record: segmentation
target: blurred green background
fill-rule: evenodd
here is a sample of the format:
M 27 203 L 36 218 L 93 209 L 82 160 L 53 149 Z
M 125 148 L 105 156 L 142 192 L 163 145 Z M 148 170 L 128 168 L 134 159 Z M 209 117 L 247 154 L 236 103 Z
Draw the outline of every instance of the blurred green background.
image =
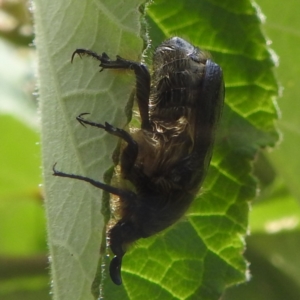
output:
M 1 131 L 0 154 L 0 299 L 50 299 L 50 281 L 48 265 L 45 222 L 43 210 L 42 178 L 40 146 L 38 105 L 35 87 L 36 59 L 33 38 L 32 18 L 29 4 L 25 1 L 7 1 L 0 1 L 0 125 Z M 283 300 L 300 299 L 300 257 L 297 252 L 300 247 L 300 211 L 299 207 L 300 191 L 298 180 L 300 173 L 300 156 L 298 152 L 300 145 L 300 102 L 297 97 L 300 87 L 297 83 L 299 72 L 300 21 L 298 15 L 300 4 L 299 0 L 291 0 L 283 4 L 278 0 L 259 0 L 257 3 L 266 17 L 266 21 L 262 28 L 267 37 L 273 42 L 272 46 L 279 59 L 279 66 L 275 71 L 282 88 L 282 95 L 278 101 L 282 114 L 278 124 L 283 136 L 281 144 L 271 152 L 266 151 L 259 156 L 255 165 L 255 172 L 260 181 L 261 194 L 254 200 L 250 218 L 251 235 L 247 238 L 247 247 L 246 256 L 249 262 L 252 276 L 251 282 L 232 288 L 226 292 L 223 298 L 227 300 L 244 299 Z

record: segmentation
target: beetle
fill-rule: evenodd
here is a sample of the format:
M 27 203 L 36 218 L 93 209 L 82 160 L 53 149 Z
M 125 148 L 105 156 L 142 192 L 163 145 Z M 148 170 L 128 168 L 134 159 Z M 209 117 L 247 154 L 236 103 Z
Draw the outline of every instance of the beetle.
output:
M 109 193 L 118 196 L 119 202 L 117 214 L 119 218 L 115 224 L 108 230 L 109 244 L 114 256 L 110 263 L 110 276 L 113 282 L 118 285 L 122 284 L 121 272 L 122 258 L 131 244 L 140 239 L 149 237 L 171 226 L 182 217 L 189 207 L 202 184 L 211 159 L 215 133 L 220 117 L 224 100 L 224 87 L 222 69 L 211 60 L 208 54 L 179 37 L 172 37 L 158 46 L 153 54 L 153 73 L 151 77 L 145 64 L 128 60 L 118 56 L 112 61 L 106 53 L 98 54 L 90 50 L 78 49 L 72 54 L 72 62 L 75 55 L 87 55 L 99 61 L 101 69 L 128 69 L 134 71 L 136 79 L 136 97 L 141 119 L 141 128 L 130 133 L 123 129 L 117 128 L 106 122 L 104 124 L 91 121 L 86 118 L 87 113 L 80 114 L 77 119 L 81 124 L 99 128 L 121 139 L 124 143 L 119 162 L 120 166 L 120 175 L 123 180 L 129 180 L 135 189 L 131 190 L 116 187 L 79 175 L 69 174 L 59 171 L 53 165 L 53 175 L 85 181 Z

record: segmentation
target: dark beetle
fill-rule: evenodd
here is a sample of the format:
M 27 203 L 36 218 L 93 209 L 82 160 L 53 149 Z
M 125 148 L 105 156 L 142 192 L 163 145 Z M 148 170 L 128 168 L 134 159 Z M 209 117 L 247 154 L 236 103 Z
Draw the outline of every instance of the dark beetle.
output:
M 207 54 L 179 37 L 174 37 L 162 43 L 155 51 L 153 59 L 153 74 L 151 79 L 148 69 L 144 64 L 124 59 L 119 56 L 113 62 L 106 53 L 99 55 L 89 50 L 77 49 L 72 56 L 72 61 L 76 54 L 90 56 L 100 61 L 100 68 L 105 69 L 130 69 L 134 71 L 136 76 L 136 97 L 141 117 L 141 129 L 130 133 L 106 123 L 102 124 L 89 121 L 83 117 L 86 113 L 79 115 L 76 119 L 83 125 L 88 125 L 100 128 L 122 139 L 126 144 L 121 153 L 120 159 L 121 175 L 124 180 L 128 180 L 135 186 L 135 191 L 117 188 L 82 176 L 63 173 L 53 168 L 55 176 L 66 177 L 86 181 L 99 188 L 119 197 L 119 203 L 118 214 L 120 218 L 114 226 L 108 232 L 110 247 L 115 256 L 110 263 L 110 275 L 113 282 L 118 285 L 122 283 L 121 274 L 121 267 L 122 259 L 129 245 L 141 238 L 146 238 L 155 234 L 170 226 L 180 219 L 189 207 L 193 199 L 199 190 L 204 178 L 211 159 L 215 130 L 220 117 L 224 99 L 224 92 L 222 70 L 217 64 L 210 60 Z

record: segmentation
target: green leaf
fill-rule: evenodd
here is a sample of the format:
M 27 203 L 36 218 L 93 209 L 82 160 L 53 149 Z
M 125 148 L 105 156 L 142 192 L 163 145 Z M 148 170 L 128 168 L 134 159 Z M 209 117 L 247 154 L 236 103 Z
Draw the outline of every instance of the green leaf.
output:
M 278 0 L 273 1 L 259 0 L 258 2 L 266 16 L 266 20 L 263 29 L 272 41 L 272 47 L 279 56 L 279 65 L 275 72 L 281 85 L 281 96 L 278 101 L 282 112 L 278 125 L 282 135 L 282 142 L 275 150 L 266 155 L 269 159 L 268 168 L 272 169 L 272 179 L 263 189 L 261 195 L 253 207 L 250 217 L 250 223 L 253 234 L 247 241 L 247 250 L 246 255 L 249 260 L 252 279 L 249 283 L 228 291 L 226 299 L 260 299 L 267 300 L 298 299 L 300 293 L 299 250 L 299 233 L 300 215 L 299 202 L 300 190 L 298 182 L 300 166 L 299 145 L 299 105 L 298 96 L 300 92 L 300 88 L 297 82 L 298 78 L 300 58 L 298 54 L 300 37 L 298 12 L 300 8 L 300 2 L 296 0 L 289 1 L 284 5 Z
M 111 154 L 118 142 L 115 138 L 97 130 L 87 130 L 76 121 L 75 117 L 84 112 L 91 112 L 91 119 L 101 122 L 108 121 L 118 127 L 123 127 L 127 120 L 124 111 L 134 85 L 133 75 L 122 76 L 116 72 L 107 72 L 99 73 L 98 63 L 93 60 L 76 58 L 70 63 L 71 56 L 76 48 L 86 48 L 101 52 L 105 51 L 113 58 L 118 54 L 133 60 L 140 60 L 143 42 L 138 36 L 141 30 L 139 20 L 141 16 L 137 7 L 144 1 L 127 1 L 123 3 L 108 1 L 89 2 L 75 1 L 36 1 L 35 16 L 36 43 L 38 48 L 39 70 L 39 92 L 42 123 L 42 140 L 43 162 L 46 200 L 46 213 L 48 221 L 48 238 L 52 264 L 51 268 L 54 299 L 92 299 L 91 286 L 96 273 L 100 247 L 103 239 L 104 218 L 101 212 L 101 191 L 82 182 L 52 177 L 52 168 L 55 162 L 57 170 L 84 175 L 102 181 L 103 173 L 112 166 Z
M 134 291 L 134 285 L 138 279 L 139 284 L 150 278 L 154 292 L 150 294 L 153 299 L 157 295 L 164 299 L 218 299 L 224 288 L 243 281 L 246 277 L 246 265 L 241 256 L 244 246 L 241 237 L 246 234 L 247 229 L 248 201 L 254 198 L 256 191 L 256 183 L 251 176 L 251 163 L 257 150 L 261 147 L 274 145 L 279 136 L 274 127 L 274 118 L 278 116 L 272 100 L 277 93 L 277 85 L 272 72 L 274 64 L 265 40 L 260 30 L 260 20 L 256 7 L 245 0 L 236 6 L 230 1 L 217 2 L 211 1 L 156 1 L 149 9 L 150 36 L 156 46 L 163 39 L 173 35 L 183 36 L 201 48 L 210 51 L 215 61 L 221 65 L 224 71 L 226 90 L 226 103 L 210 170 L 203 188 L 203 194 L 196 199 L 187 217 L 188 223 L 180 222 L 169 231 L 159 236 L 160 240 L 154 238 L 150 245 L 151 239 L 139 242 L 139 247 L 135 248 L 124 260 L 123 274 L 131 279 L 131 284 L 126 287 L 130 296 Z M 175 252 L 163 269 L 158 267 L 169 257 L 170 247 Z M 155 255 L 160 249 L 166 249 L 163 257 Z M 172 233 L 177 237 L 175 245 L 170 242 Z M 148 268 L 149 260 L 155 262 L 156 267 Z M 141 248 L 149 248 L 147 252 L 139 252 Z M 157 285 L 164 288 L 158 294 Z M 184 263 L 179 269 L 179 261 Z M 185 277 L 185 272 L 190 275 Z M 184 251 L 182 244 L 186 246 Z M 179 283 L 180 288 L 176 288 Z
M 133 60 L 140 60 L 143 43 L 139 21 L 141 16 L 137 9 L 140 2 L 113 3 L 108 1 L 84 3 L 75 0 L 70 4 L 54 1 L 48 3 L 38 0 L 36 4 L 36 28 L 39 59 L 40 93 L 42 116 L 44 171 L 49 244 L 52 263 L 53 292 L 55 299 L 93 299 L 90 290 L 93 281 L 94 295 L 97 295 L 97 282 L 102 282 L 101 291 L 106 299 L 138 299 L 146 297 L 152 299 L 218 299 L 226 287 L 244 281 L 246 277 L 246 264 L 241 255 L 244 247 L 243 237 L 247 230 L 248 201 L 255 197 L 256 183 L 251 174 L 252 161 L 258 148 L 274 145 L 278 136 L 273 124 L 277 114 L 273 100 L 277 93 L 277 85 L 272 72 L 274 62 L 260 29 L 261 22 L 256 7 L 249 1 L 172 1 L 156 1 L 149 9 L 150 36 L 155 46 L 169 36 L 178 35 L 211 52 L 214 60 L 223 67 L 226 86 L 226 103 L 211 166 L 201 195 L 196 198 L 186 218 L 173 227 L 157 236 L 142 240 L 125 256 L 122 268 L 123 286 L 115 288 L 100 265 L 97 272 L 99 249 L 105 239 L 102 235 L 105 218 L 101 213 L 102 204 L 100 191 L 83 182 L 51 177 L 51 168 L 56 161 L 56 168 L 65 172 L 83 175 L 102 181 L 103 174 L 112 165 L 111 154 L 118 143 L 114 138 L 98 130 L 84 129 L 74 118 L 82 112 L 90 112 L 92 121 L 107 122 L 121 128 L 127 121 L 125 110 L 134 82 L 133 74 L 109 71 L 99 72 L 94 60 L 77 58 L 70 65 L 70 57 L 75 48 L 87 48 L 99 52 L 106 51 L 112 58 L 117 54 Z
M 282 92 L 282 97 L 278 100 L 282 111 L 282 116 L 278 122 L 278 125 L 283 137 L 283 141 L 278 149 L 269 155 L 272 163 L 278 175 L 282 176 L 286 185 L 298 200 L 300 199 L 300 190 L 298 180 L 300 173 L 300 158 L 298 153 L 300 141 L 300 133 L 299 131 L 300 125 L 298 96 L 300 92 L 300 88 L 298 84 L 299 69 L 298 67 L 299 63 L 298 52 L 299 45 L 300 23 L 297 13 L 300 7 L 299 2 L 295 0 L 289 1 L 282 7 L 265 0 L 258 1 L 268 13 L 267 21 L 264 27 L 268 35 L 273 41 L 273 46 L 280 56 L 280 63 L 277 72 L 278 79 L 283 87 Z M 280 18 L 277 17 L 280 13 Z

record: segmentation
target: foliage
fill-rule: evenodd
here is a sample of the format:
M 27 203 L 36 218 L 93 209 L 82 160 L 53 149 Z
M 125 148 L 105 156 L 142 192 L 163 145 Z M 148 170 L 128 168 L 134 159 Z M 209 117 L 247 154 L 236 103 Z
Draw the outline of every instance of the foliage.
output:
M 226 84 L 226 103 L 211 167 L 201 195 L 195 201 L 186 218 L 171 229 L 155 237 L 140 241 L 125 258 L 123 272 L 124 286 L 116 288 L 108 278 L 101 279 L 102 268 L 95 282 L 103 280 L 102 291 L 107 299 L 136 299 L 148 294 L 150 299 L 218 299 L 224 288 L 244 280 L 246 267 L 241 255 L 243 247 L 242 237 L 247 231 L 248 201 L 255 197 L 256 183 L 251 174 L 252 161 L 260 147 L 274 146 L 277 136 L 273 123 L 276 116 L 274 105 L 277 87 L 272 73 L 274 58 L 261 32 L 260 21 L 262 17 L 258 8 L 248 1 L 160 1 L 149 6 L 147 20 L 154 46 L 170 35 L 182 36 L 198 46 L 212 53 L 213 59 L 221 65 L 224 71 Z M 55 161 L 60 170 L 86 175 L 100 180 L 112 164 L 111 154 L 117 143 L 115 139 L 99 132 L 80 127 L 73 118 L 81 112 L 92 112 L 91 118 L 121 126 L 128 120 L 124 110 L 134 84 L 133 75 L 105 71 L 100 74 L 94 60 L 77 59 L 70 65 L 70 54 L 78 47 L 89 48 L 99 52 L 105 51 L 112 57 L 117 54 L 136 60 L 140 59 L 143 46 L 142 34 L 144 27 L 139 25 L 138 0 L 110 6 L 109 2 L 85 3 L 73 1 L 71 6 L 66 3 L 36 1 L 37 44 L 39 48 L 40 96 L 41 100 L 44 167 L 49 225 L 50 249 L 53 260 L 54 293 L 57 299 L 92 299 L 90 289 L 96 273 L 103 225 L 100 191 L 80 183 L 61 179 L 53 181 L 50 170 Z M 253 279 L 246 285 L 229 289 L 225 299 L 271 299 L 296 299 L 299 294 L 299 265 L 297 257 L 299 222 L 299 209 L 294 197 L 299 197 L 299 188 L 296 183 L 299 161 L 294 145 L 299 138 L 297 131 L 296 68 L 297 30 L 298 17 L 290 18 L 293 11 L 286 7 L 286 17 L 278 24 L 276 5 L 260 0 L 268 19 L 264 28 L 274 41 L 274 47 L 282 59 L 278 76 L 285 89 L 282 104 L 283 117 L 279 124 L 285 135 L 283 144 L 270 155 L 256 156 L 255 173 L 260 180 L 261 194 L 254 204 L 250 219 L 253 235 L 247 239 L 248 247 L 246 255 L 252 266 Z M 16 256 L 21 255 L 29 263 L 31 257 L 38 263 L 41 253 L 46 254 L 44 235 L 44 224 L 37 185 L 41 180 L 38 175 L 39 159 L 34 143 L 39 139 L 35 130 L 16 121 L 14 116 L 21 116 L 12 109 L 0 116 L 1 127 L 10 129 L 2 135 L 1 162 L 1 240 L 0 256 L 11 259 L 10 267 L 21 263 Z M 42 260 L 35 274 L 30 273 L 31 266 L 24 269 L 24 274 L 33 274 L 25 280 L 20 270 L 0 281 L 0 299 L 12 299 L 18 290 L 26 290 L 27 299 L 46 299 L 46 294 L 37 294 L 39 290 L 47 289 L 44 269 L 45 264 Z M 33 120 L 32 111 L 23 109 L 23 121 Z M 5 99 L 19 99 L 25 99 L 21 94 L 6 94 Z M 4 274 L 10 269 L 0 261 Z M 94 294 L 99 291 L 94 283 Z M 152 48 L 146 53 L 151 57 Z

